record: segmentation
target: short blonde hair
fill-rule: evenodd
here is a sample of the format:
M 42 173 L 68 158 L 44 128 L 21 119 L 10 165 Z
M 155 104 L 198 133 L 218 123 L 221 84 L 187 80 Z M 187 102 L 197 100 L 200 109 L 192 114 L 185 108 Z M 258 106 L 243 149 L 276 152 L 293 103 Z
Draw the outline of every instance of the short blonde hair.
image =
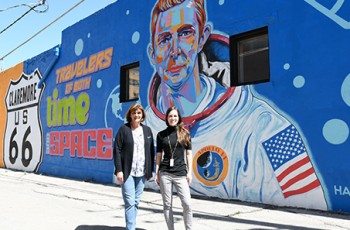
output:
M 136 103 L 132 105 L 131 105 L 128 110 L 125 117 L 126 117 L 126 118 L 129 124 L 131 121 L 131 113 L 139 109 L 142 111 L 142 117 L 141 121 L 144 121 L 146 117 L 145 111 L 141 104 Z

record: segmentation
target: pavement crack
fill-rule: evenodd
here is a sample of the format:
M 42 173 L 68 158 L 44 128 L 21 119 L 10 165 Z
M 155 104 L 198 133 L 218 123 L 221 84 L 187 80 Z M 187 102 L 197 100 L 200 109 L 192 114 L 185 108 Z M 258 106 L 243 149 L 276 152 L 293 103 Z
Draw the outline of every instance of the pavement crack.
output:
M 68 199 L 83 202 L 87 202 L 91 204 L 93 204 L 99 206 L 105 207 L 111 210 L 117 209 L 115 208 L 117 207 L 113 206 L 99 202 L 97 202 L 91 199 L 88 199 L 80 198 L 76 196 L 72 196 L 64 194 L 60 194 L 48 192 L 35 191 L 34 189 L 34 192 L 38 194 L 51 196 L 59 198 Z

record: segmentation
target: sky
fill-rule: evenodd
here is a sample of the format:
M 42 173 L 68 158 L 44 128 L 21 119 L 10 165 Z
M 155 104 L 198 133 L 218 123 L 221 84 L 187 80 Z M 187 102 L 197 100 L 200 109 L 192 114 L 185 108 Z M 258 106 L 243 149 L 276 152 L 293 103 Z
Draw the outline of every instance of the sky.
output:
M 24 4 L 31 6 L 38 4 L 42 0 L 16 0 L 6 1 L 2 0 L 0 3 L 0 32 L 0 47 L 0 72 L 39 54 L 57 45 L 61 44 L 62 32 L 64 29 L 70 26 L 114 2 L 119 0 L 46 0 L 44 5 L 48 5 L 48 11 L 41 13 L 31 11 L 13 25 L 7 29 L 6 28 L 28 11 L 31 7 L 25 6 L 13 7 Z M 10 52 L 40 31 L 40 33 L 23 45 L 11 53 Z M 42 5 L 35 8 L 36 11 L 45 11 L 46 7 Z M 55 20 L 75 6 L 77 6 L 56 22 Z M 52 22 L 54 23 L 48 27 Z M 45 27 L 47 28 L 41 32 Z

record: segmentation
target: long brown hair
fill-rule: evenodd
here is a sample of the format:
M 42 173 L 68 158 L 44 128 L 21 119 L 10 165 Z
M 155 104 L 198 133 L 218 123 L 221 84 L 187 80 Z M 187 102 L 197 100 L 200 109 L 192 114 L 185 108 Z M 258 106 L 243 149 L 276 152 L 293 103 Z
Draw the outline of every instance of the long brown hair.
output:
M 171 111 L 176 110 L 178 114 L 178 118 L 179 118 L 177 125 L 177 134 L 179 142 L 183 144 L 188 145 L 191 143 L 190 134 L 189 132 L 184 126 L 180 112 L 178 108 L 174 106 L 170 107 L 169 107 L 166 112 L 166 117 L 165 121 L 167 126 L 170 127 L 170 125 L 168 121 L 168 116 Z

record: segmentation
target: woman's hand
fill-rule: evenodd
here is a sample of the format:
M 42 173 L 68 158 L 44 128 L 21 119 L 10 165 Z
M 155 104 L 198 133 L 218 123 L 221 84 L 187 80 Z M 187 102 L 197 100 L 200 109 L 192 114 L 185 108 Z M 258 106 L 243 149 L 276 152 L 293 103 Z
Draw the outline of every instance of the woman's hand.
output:
M 189 185 L 192 181 L 192 174 L 191 173 L 187 173 L 187 178 L 186 178 Z
M 155 180 L 154 178 L 155 183 L 159 186 L 160 185 L 159 180 L 159 172 L 156 172 L 155 175 Z
M 117 179 L 118 181 L 121 185 L 124 184 L 123 173 L 124 172 L 118 172 L 116 176 L 117 176 Z

